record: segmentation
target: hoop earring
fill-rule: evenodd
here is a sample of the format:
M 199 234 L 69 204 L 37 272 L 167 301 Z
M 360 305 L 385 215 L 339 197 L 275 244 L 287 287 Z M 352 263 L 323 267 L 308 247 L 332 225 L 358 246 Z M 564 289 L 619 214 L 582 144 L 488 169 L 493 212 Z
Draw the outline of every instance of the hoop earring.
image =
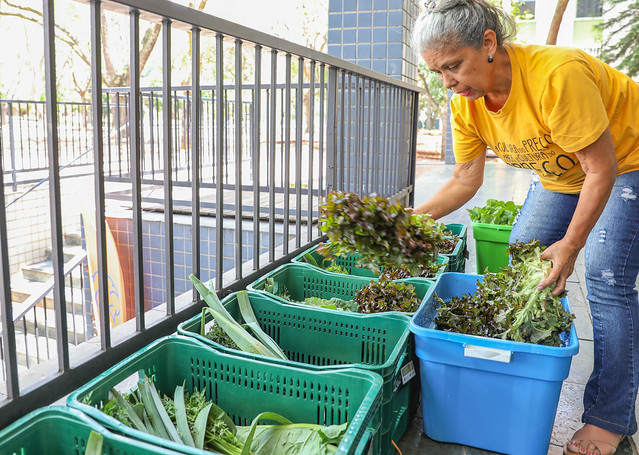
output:
M 494 61 L 493 54 L 490 54 L 488 58 L 488 62 L 491 63 Z

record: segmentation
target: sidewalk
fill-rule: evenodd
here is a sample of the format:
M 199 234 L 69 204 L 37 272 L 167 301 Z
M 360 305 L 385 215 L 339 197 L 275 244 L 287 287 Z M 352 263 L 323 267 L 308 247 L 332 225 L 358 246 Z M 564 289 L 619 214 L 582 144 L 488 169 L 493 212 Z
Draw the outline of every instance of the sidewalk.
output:
M 569 377 L 564 381 L 554 424 L 548 455 L 561 455 L 563 445 L 581 425 L 580 418 L 583 410 L 582 401 L 583 390 L 591 371 L 593 359 L 592 328 L 590 315 L 587 302 L 584 276 L 585 268 L 582 253 L 578 259 L 575 270 L 567 285 L 572 313 L 576 315 L 575 324 L 579 340 L 579 353 L 573 358 Z M 469 258 L 466 263 L 466 273 L 476 273 L 474 242 L 469 218 L 466 209 L 481 205 L 489 198 L 514 201 L 521 205 L 526 195 L 530 178 L 530 171 L 521 170 L 507 166 L 500 161 L 487 162 L 483 186 L 474 198 L 458 211 L 441 219 L 444 223 L 462 223 L 468 226 L 468 240 Z M 441 455 L 487 455 L 493 453 L 482 450 L 453 444 L 445 444 L 434 441 L 423 434 L 419 411 L 398 446 L 404 455 L 411 455 L 431 453 Z M 432 161 L 421 161 L 417 166 L 415 201 L 416 206 L 432 195 L 451 174 L 454 166 Z M 635 444 L 639 442 L 639 434 L 635 434 L 633 440 L 626 440 L 619 447 L 615 455 L 624 455 L 637 454 Z

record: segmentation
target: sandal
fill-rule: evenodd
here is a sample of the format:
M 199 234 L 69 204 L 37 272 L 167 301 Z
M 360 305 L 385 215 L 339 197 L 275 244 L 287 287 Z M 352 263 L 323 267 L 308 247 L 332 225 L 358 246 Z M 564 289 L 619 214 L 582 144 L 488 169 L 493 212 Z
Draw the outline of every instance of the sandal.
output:
M 612 442 L 605 441 L 601 439 L 593 439 L 594 435 L 589 438 L 588 434 L 597 433 L 592 429 L 597 427 L 585 425 L 581 430 L 577 431 L 571 440 L 564 445 L 563 450 L 564 455 L 595 455 L 597 450 L 600 455 L 611 455 L 615 453 L 619 444 L 620 444 L 625 437 L 625 435 L 616 435 L 616 441 Z M 570 444 L 584 447 L 584 453 L 578 447 L 576 451 L 568 448 Z M 587 443 L 585 447 L 583 443 Z

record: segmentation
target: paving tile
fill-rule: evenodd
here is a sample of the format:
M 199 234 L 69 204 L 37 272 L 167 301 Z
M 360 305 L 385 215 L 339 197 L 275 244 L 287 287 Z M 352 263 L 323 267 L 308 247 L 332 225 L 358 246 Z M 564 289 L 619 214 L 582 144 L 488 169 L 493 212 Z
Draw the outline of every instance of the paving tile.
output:
M 555 423 L 551 439 L 551 445 L 562 446 L 578 429 L 582 427 L 581 419 L 581 415 L 583 411 L 582 399 L 584 387 L 583 384 L 572 383 L 564 381 L 555 417 Z

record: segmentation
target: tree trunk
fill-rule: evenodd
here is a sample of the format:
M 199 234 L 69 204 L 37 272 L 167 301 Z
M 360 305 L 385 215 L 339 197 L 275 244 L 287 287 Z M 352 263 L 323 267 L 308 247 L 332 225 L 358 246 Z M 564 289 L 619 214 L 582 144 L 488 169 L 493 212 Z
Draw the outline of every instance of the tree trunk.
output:
M 551 23 L 546 42 L 547 45 L 556 45 L 559 29 L 562 21 L 563 15 L 566 9 L 569 0 L 558 0 L 553 18 Z
M 442 107 L 437 103 L 430 92 L 429 87 L 423 72 L 418 70 L 418 75 L 426 91 L 426 96 L 429 103 L 438 114 L 440 118 L 440 122 L 442 129 L 442 141 L 440 149 L 440 159 L 443 160 L 445 159 L 445 137 L 447 129 L 447 112 L 448 108 L 446 102 Z

